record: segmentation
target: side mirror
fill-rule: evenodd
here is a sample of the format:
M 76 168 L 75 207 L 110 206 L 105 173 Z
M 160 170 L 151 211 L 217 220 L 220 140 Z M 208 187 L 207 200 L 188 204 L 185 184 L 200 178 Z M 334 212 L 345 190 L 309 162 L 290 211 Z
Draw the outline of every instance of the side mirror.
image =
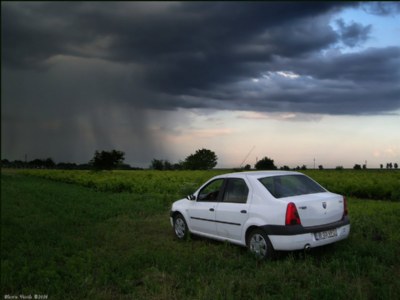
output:
M 191 194 L 192 195 L 188 195 L 186 198 L 191 201 L 197 200 L 196 199 L 195 195 Z

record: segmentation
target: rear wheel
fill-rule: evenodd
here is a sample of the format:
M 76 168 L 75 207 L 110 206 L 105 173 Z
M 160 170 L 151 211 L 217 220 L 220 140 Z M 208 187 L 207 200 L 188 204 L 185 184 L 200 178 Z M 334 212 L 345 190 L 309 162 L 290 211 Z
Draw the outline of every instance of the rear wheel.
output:
M 188 229 L 187 224 L 183 216 L 179 213 L 175 215 L 173 219 L 173 224 L 174 232 L 177 238 L 181 240 L 183 240 L 187 238 L 188 236 Z
M 268 259 L 272 258 L 274 254 L 274 250 L 270 241 L 267 235 L 263 230 L 259 229 L 254 229 L 249 235 L 248 237 L 247 244 L 250 252 L 258 259 Z

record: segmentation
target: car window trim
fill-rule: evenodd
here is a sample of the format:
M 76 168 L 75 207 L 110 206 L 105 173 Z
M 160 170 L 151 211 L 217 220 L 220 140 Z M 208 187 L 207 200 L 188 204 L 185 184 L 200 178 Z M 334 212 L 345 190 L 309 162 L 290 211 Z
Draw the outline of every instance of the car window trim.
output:
M 217 203 L 221 202 L 221 198 L 224 193 L 226 184 L 226 179 L 228 178 L 217 178 L 209 182 L 203 187 L 200 189 L 198 194 L 196 198 L 196 202 L 209 203 Z M 221 179 L 223 180 L 221 187 L 220 187 L 217 199 L 213 201 L 208 200 L 204 200 L 200 199 L 199 198 L 200 195 L 202 190 L 209 185 L 218 180 L 222 180 Z

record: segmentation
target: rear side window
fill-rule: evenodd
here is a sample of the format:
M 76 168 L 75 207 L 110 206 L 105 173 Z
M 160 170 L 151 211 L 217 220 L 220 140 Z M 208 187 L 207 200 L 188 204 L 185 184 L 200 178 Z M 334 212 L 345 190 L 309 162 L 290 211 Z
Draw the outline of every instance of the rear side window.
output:
M 243 179 L 237 178 L 229 178 L 226 185 L 223 200 L 223 202 L 236 203 L 246 203 L 248 198 L 249 190 L 246 183 Z
M 282 176 L 275 176 L 267 177 L 259 179 L 259 180 L 270 193 L 276 198 L 281 198 L 302 195 L 324 192 L 327 191 L 309 178 L 305 176 L 301 175 L 284 175 Z

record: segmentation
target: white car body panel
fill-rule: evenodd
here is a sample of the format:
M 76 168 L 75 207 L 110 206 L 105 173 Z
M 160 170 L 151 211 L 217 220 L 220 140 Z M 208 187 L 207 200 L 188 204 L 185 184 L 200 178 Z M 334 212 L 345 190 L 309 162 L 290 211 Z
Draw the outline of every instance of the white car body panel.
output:
M 173 214 L 178 212 L 182 214 L 186 221 L 190 232 L 202 236 L 222 241 L 228 241 L 239 245 L 246 246 L 246 236 L 249 228 L 262 228 L 267 234 L 275 250 L 298 250 L 306 247 L 316 247 L 339 241 L 347 238 L 350 232 L 350 225 L 347 217 L 344 217 L 344 201 L 342 196 L 327 191 L 303 195 L 280 198 L 275 198 L 258 179 L 270 176 L 300 175 L 306 176 L 297 172 L 275 171 L 266 171 L 262 172 L 247 172 L 226 174 L 214 177 L 201 186 L 194 194 L 197 200 L 199 192 L 211 182 L 218 178 L 240 178 L 244 180 L 248 188 L 247 203 L 241 203 L 222 202 L 224 187 L 220 189 L 221 196 L 218 201 L 212 202 L 184 199 L 174 202 L 171 209 L 171 224 L 173 224 Z M 301 225 L 285 225 L 285 217 L 287 206 L 291 202 L 295 204 L 301 221 Z M 334 231 L 335 235 L 316 240 L 316 232 Z
M 240 241 L 242 237 L 242 233 L 243 225 L 247 221 L 249 214 L 248 216 L 249 203 L 242 204 L 236 203 L 218 203 L 216 210 L 216 219 L 219 222 L 216 222 L 217 228 L 217 235 L 221 237 L 232 239 Z
M 215 234 L 216 230 L 216 226 L 215 219 L 215 208 L 218 204 L 217 203 L 199 202 L 192 201 L 188 206 L 186 210 L 189 217 L 186 221 L 190 223 L 190 228 L 194 231 L 198 231 L 203 232 L 207 234 Z M 214 220 L 212 221 L 204 221 L 206 220 Z
M 303 226 L 313 226 L 327 224 L 332 223 L 338 221 L 342 218 L 343 214 L 343 197 L 339 195 L 331 193 L 320 193 L 308 195 L 295 197 L 289 197 L 284 200 L 288 202 L 292 202 L 296 204 L 301 221 Z

